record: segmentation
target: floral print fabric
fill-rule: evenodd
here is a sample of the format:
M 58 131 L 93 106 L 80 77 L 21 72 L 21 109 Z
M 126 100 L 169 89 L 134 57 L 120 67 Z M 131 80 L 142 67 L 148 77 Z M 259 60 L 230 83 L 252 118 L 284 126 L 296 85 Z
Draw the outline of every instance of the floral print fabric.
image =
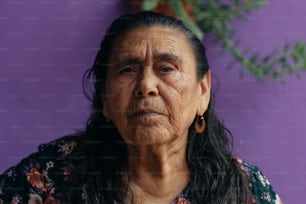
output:
M 69 177 L 75 168 L 76 165 L 67 158 L 73 150 L 77 147 L 81 137 L 75 136 L 67 136 L 55 141 L 45 144 L 39 146 L 39 151 L 22 160 L 18 165 L 10 168 L 1 175 L 0 176 L 0 204 L 6 203 L 15 204 L 21 203 L 36 204 L 57 204 L 61 203 L 65 186 L 68 183 Z M 282 203 L 279 197 L 274 191 L 268 180 L 264 176 L 257 167 L 252 166 L 246 163 L 241 160 L 237 159 L 237 161 L 240 165 L 241 170 L 247 173 L 249 180 L 249 185 L 253 193 L 252 203 L 269 204 L 280 204 Z M 188 198 L 188 195 L 183 192 L 170 204 L 191 204 L 191 198 Z M 80 199 L 85 198 L 84 194 L 80 194 Z

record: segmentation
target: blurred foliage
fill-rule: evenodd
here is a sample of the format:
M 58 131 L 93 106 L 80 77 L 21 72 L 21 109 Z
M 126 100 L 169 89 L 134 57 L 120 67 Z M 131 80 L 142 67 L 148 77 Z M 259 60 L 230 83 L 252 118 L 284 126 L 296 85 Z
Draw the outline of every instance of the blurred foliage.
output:
M 167 4 L 167 5 L 176 17 L 182 20 L 186 26 L 190 28 L 197 36 L 200 40 L 204 38 L 204 34 L 209 33 L 213 35 L 216 42 L 220 43 L 224 46 L 224 50 L 232 55 L 234 60 L 227 67 L 232 67 L 238 63 L 242 65 L 241 74 L 249 73 L 253 74 L 257 80 L 261 80 L 265 77 L 280 81 L 284 79 L 284 76 L 288 74 L 296 76 L 299 76 L 300 71 L 306 70 L 306 44 L 301 41 L 289 43 L 282 46 L 279 50 L 275 49 L 271 53 L 264 56 L 261 56 L 259 52 L 250 48 L 242 49 L 240 45 L 239 41 L 235 40 L 235 30 L 231 24 L 232 20 L 237 19 L 246 19 L 249 13 L 253 11 L 257 11 L 260 7 L 266 4 L 267 0 L 233 0 L 229 1 L 213 0 L 144 0 L 142 4 L 142 10 L 155 10 L 158 6 Z

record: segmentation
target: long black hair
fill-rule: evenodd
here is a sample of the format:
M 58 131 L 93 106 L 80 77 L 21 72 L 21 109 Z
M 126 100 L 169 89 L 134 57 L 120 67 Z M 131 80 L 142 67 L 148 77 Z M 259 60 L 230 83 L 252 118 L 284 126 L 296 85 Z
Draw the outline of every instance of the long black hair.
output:
M 103 105 L 101 96 L 105 90 L 105 83 L 107 74 L 109 58 L 114 40 L 125 33 L 137 28 L 144 28 L 156 25 L 163 26 L 177 31 L 183 33 L 193 49 L 193 53 L 196 59 L 197 67 L 197 76 L 199 81 L 207 73 L 209 67 L 205 52 L 205 47 L 198 38 L 177 19 L 159 13 L 151 12 L 140 12 L 142 13 L 124 15 L 116 19 L 109 27 L 102 41 L 93 65 L 84 75 L 83 82 L 85 93 L 92 103 L 92 112 L 83 135 L 83 141 L 79 153 L 74 153 L 82 159 L 75 171 L 71 181 L 72 187 L 68 195 L 69 203 L 77 203 L 80 201 L 75 199 L 79 191 L 85 192 L 85 196 L 88 203 L 101 203 L 105 204 L 118 203 L 123 203 L 128 190 L 128 180 L 124 179 L 124 171 L 127 165 L 127 147 L 114 124 L 105 120 L 102 113 Z M 207 203 L 211 204 L 240 203 L 247 203 L 249 195 L 246 177 L 241 171 L 233 158 L 231 146 L 231 134 L 224 126 L 215 114 L 213 97 L 211 97 L 207 110 L 204 114 L 206 125 L 205 131 L 201 134 L 195 133 L 194 122 L 189 129 L 188 141 L 186 154 L 187 162 L 190 173 L 190 181 L 186 188 L 186 192 L 191 199 L 192 203 L 199 204 Z M 94 88 L 89 93 L 87 89 L 91 87 Z

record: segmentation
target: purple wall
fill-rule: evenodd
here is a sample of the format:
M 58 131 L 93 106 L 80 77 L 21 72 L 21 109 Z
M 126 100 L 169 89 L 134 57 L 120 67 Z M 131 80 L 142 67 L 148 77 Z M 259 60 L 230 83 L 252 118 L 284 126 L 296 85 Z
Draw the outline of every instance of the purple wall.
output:
M 89 106 L 82 93 L 81 84 L 81 77 L 85 69 L 90 67 L 106 27 L 114 17 L 128 10 L 128 2 L 123 0 L 68 0 L 64 1 L 56 0 L 41 1 L 1 0 L 0 5 L 0 160 L 0 173 L 30 153 L 35 151 L 38 145 L 56 138 L 73 132 L 77 129 L 82 127 L 88 115 Z M 217 109 L 224 119 L 226 125 L 234 134 L 236 153 L 245 160 L 260 167 L 286 203 L 301 203 L 304 199 L 302 194 L 306 192 L 306 160 L 304 156 L 306 152 L 305 122 L 306 118 L 306 92 L 304 87 L 306 82 L 306 73 L 301 74 L 301 79 L 287 76 L 285 85 L 269 81 L 258 83 L 251 76 L 247 76 L 242 79 L 238 77 L 240 68 L 236 67 L 229 71 L 224 68 L 230 60 L 229 56 L 220 54 L 221 47 L 212 43 L 210 37 L 205 39 L 212 70 L 219 79 L 220 87 L 217 96 Z M 248 21 L 238 21 L 234 23 L 241 41 L 242 46 L 251 47 L 266 53 L 290 40 L 299 39 L 306 40 L 305 14 L 306 2 L 302 1 L 270 0 L 268 5 L 264 7 L 258 12 L 251 14 Z

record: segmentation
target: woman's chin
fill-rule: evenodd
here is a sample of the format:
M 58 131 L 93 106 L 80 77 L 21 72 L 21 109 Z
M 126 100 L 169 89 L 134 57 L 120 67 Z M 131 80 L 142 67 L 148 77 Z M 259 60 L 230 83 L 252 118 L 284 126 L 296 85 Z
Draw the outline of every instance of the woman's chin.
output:
M 168 129 L 159 127 L 145 127 L 143 128 L 137 128 L 134 133 L 133 136 L 126 138 L 128 144 L 141 146 L 150 145 L 159 145 L 169 142 L 174 139 L 173 136 L 173 135 Z

